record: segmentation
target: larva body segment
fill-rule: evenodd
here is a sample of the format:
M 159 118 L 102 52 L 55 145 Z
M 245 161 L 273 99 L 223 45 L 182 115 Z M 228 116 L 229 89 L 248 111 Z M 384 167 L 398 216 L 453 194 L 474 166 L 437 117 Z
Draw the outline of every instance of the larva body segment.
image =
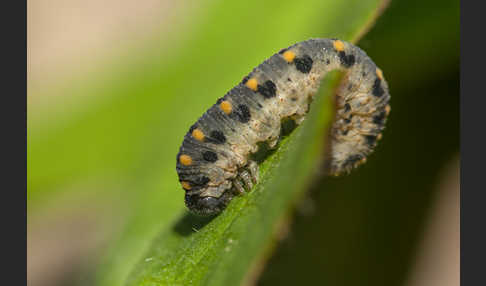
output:
M 331 130 L 331 151 L 328 162 L 328 174 L 335 175 L 348 172 L 365 161 L 366 156 L 371 153 L 380 137 L 390 110 L 388 86 L 381 71 L 361 49 L 349 43 L 333 39 L 311 39 L 293 45 L 275 54 L 258 66 L 236 86 L 204 113 L 186 134 L 177 156 L 177 170 L 181 184 L 186 192 L 185 201 L 188 208 L 193 212 L 200 215 L 208 215 L 217 213 L 224 209 L 233 196 L 243 191 L 242 185 L 249 186 L 255 179 L 258 173 L 254 162 L 249 161 L 249 156 L 258 150 L 258 142 L 267 142 L 270 147 L 275 147 L 279 137 L 282 119 L 291 118 L 299 125 L 309 110 L 309 105 L 323 78 L 330 70 L 345 70 L 345 76 L 336 96 L 336 117 Z

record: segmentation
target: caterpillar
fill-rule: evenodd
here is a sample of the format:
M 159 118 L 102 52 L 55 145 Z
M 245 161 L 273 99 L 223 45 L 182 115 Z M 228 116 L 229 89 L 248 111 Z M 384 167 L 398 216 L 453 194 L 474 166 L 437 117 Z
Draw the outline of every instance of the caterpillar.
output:
M 317 92 L 321 81 L 328 72 L 334 70 L 344 70 L 344 76 L 335 98 L 336 105 L 335 118 L 330 131 L 331 149 L 328 161 L 328 174 L 335 175 L 347 173 L 365 161 L 380 139 L 390 110 L 388 85 L 382 72 L 360 48 L 350 43 L 336 39 L 324 39 L 318 38 L 300 42 L 281 50 L 256 67 L 237 85 L 222 97 L 201 116 L 185 135 L 177 156 L 176 170 L 182 187 L 185 191 L 185 204 L 192 213 L 204 216 L 216 214 L 222 211 L 235 195 L 244 193 L 245 189 L 250 189 L 258 180 L 258 164 L 249 157 L 258 151 L 258 143 L 265 142 L 269 148 L 276 148 L 280 136 L 282 121 L 290 119 L 297 125 L 303 121 L 309 110 L 313 95 Z

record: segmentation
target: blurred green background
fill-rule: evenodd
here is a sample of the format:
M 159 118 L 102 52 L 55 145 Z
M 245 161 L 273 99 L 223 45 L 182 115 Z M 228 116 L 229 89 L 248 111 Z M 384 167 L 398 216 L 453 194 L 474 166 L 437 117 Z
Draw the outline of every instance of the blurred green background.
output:
M 103 261 L 119 236 L 134 238 L 120 242 L 128 253 L 147 246 L 134 244 L 159 232 L 160 227 L 179 216 L 183 198 L 174 169 L 175 154 L 187 127 L 209 106 L 266 57 L 295 42 L 320 35 L 320 25 L 338 27 L 352 23 L 353 19 L 319 19 L 319 9 L 350 9 L 359 17 L 360 0 L 352 7 L 345 7 L 338 1 L 265 1 L 258 5 L 250 5 L 244 1 L 142 1 L 36 1 L 28 2 L 28 285 L 92 285 L 104 267 L 115 274 L 126 275 L 134 257 L 116 257 L 117 268 Z M 458 285 L 458 251 L 459 93 L 459 1 L 393 0 L 358 44 L 384 72 L 390 87 L 392 112 L 380 145 L 364 166 L 344 178 L 318 178 L 299 208 L 257 283 L 261 285 L 285 285 L 306 284 L 331 285 Z M 131 224 L 137 217 L 147 219 L 147 224 Z M 339 33 L 328 37 L 347 37 Z M 104 286 L 115 280 L 106 279 Z

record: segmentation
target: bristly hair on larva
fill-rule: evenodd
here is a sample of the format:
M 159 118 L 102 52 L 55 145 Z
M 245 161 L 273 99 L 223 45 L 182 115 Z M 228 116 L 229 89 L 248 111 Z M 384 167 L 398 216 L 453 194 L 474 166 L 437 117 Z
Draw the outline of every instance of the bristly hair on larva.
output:
M 237 85 L 210 107 L 189 129 L 185 136 L 177 156 L 176 168 L 182 188 L 186 191 L 185 202 L 190 211 L 199 215 L 210 215 L 219 213 L 224 209 L 234 196 L 251 189 L 258 180 L 258 165 L 250 156 L 258 151 L 258 147 L 263 141 L 270 148 L 276 148 L 283 120 L 291 119 L 298 125 L 305 119 L 312 97 L 317 91 L 324 76 L 332 70 L 344 70 L 344 77 L 337 92 L 335 118 L 330 132 L 330 142 L 331 150 L 326 163 L 328 175 L 338 175 L 349 172 L 354 168 L 363 163 L 379 141 L 390 111 L 388 86 L 382 72 L 367 55 L 364 51 L 350 43 L 336 39 L 310 39 L 281 50 L 256 67 Z

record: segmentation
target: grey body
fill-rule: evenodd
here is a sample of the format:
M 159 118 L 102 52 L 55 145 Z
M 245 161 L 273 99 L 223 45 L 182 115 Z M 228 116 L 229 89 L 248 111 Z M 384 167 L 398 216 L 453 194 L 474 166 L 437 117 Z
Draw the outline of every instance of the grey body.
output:
M 367 155 L 372 151 L 381 135 L 390 108 L 388 104 L 390 97 L 387 84 L 380 71 L 369 57 L 360 49 L 352 44 L 332 39 L 310 39 L 296 44 L 275 54 L 258 66 L 236 86 L 202 115 L 185 136 L 177 158 L 177 171 L 186 193 L 186 204 L 191 211 L 201 215 L 218 213 L 224 208 L 234 195 L 241 191 L 241 175 L 256 178 L 255 164 L 249 162 L 250 154 L 255 153 L 259 142 L 267 142 L 270 147 L 275 147 L 278 140 L 283 119 L 290 118 L 300 125 L 309 109 L 309 105 L 323 77 L 331 70 L 346 70 L 345 77 L 336 98 L 337 109 L 336 116 L 331 132 L 331 153 L 329 159 L 329 173 L 335 175 L 349 171 L 364 161 Z M 244 185 L 248 186 L 248 180 L 243 180 Z

